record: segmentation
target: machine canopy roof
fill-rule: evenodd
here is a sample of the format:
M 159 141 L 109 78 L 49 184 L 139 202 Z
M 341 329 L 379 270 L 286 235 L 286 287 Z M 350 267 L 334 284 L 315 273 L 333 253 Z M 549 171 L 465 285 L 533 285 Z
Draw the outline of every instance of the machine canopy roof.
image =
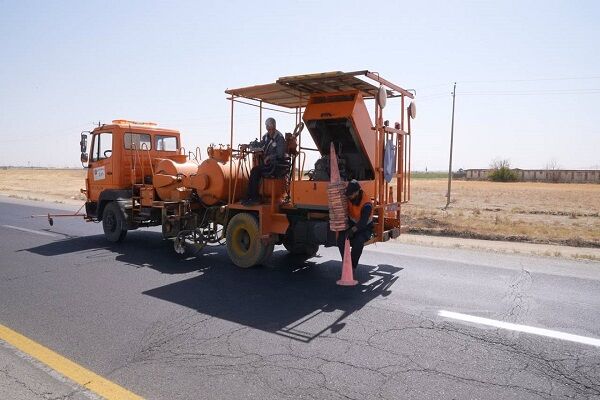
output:
M 395 97 L 403 95 L 413 99 L 412 93 L 382 78 L 376 73 L 365 70 L 362 71 L 346 72 L 337 71 L 305 75 L 282 77 L 273 83 L 226 90 L 225 93 L 288 108 L 305 107 L 311 94 L 336 92 L 354 90 L 359 90 L 365 99 L 371 99 L 377 96 L 380 85 L 385 85 L 388 97 Z M 363 76 L 376 83 L 377 86 L 358 77 Z

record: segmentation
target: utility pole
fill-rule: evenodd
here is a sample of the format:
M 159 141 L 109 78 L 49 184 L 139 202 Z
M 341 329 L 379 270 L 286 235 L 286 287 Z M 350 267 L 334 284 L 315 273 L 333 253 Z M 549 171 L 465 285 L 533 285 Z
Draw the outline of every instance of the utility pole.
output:
M 454 86 L 452 94 L 453 98 L 452 109 L 451 135 L 450 147 L 449 166 L 448 181 L 447 202 L 445 208 L 446 210 L 449 206 L 451 201 L 451 194 L 452 172 L 452 167 L 453 145 L 454 119 L 455 111 L 455 102 L 456 86 L 456 82 L 454 82 Z

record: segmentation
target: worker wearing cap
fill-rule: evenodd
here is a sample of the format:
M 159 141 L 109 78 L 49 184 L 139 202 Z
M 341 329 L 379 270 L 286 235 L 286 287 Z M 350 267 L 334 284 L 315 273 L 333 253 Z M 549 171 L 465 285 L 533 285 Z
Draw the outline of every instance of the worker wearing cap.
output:
M 249 184 L 247 197 L 242 203 L 245 205 L 253 205 L 259 203 L 259 187 L 261 178 L 265 176 L 270 176 L 274 174 L 277 163 L 282 161 L 285 157 L 285 150 L 286 145 L 284 137 L 276 128 L 276 122 L 274 118 L 267 118 L 265 121 L 267 132 L 262 138 L 260 145 L 263 152 L 263 159 L 260 164 L 252 168 L 249 179 Z
M 348 201 L 348 208 L 349 228 L 338 235 L 338 246 L 342 259 L 344 254 L 345 239 L 348 238 L 351 246 L 351 251 L 352 269 L 356 269 L 365 244 L 371 237 L 373 233 L 373 204 L 361 188 L 357 180 L 353 180 L 348 183 L 345 193 Z

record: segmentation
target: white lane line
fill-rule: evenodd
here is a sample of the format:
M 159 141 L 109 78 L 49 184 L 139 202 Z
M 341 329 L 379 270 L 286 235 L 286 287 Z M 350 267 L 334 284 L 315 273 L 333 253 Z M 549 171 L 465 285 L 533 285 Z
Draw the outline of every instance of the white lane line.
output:
M 454 319 L 466 322 L 470 322 L 509 330 L 533 334 L 563 340 L 585 344 L 600 347 L 600 339 L 593 338 L 566 333 L 558 331 L 551 330 L 501 321 L 453 312 L 442 310 L 438 311 L 439 316 L 446 318 Z
M 55 237 L 61 237 L 58 235 L 50 233 L 34 230 L 29 229 L 10 225 L 0 225 L 3 227 L 7 228 L 21 231 L 40 235 L 44 236 Z

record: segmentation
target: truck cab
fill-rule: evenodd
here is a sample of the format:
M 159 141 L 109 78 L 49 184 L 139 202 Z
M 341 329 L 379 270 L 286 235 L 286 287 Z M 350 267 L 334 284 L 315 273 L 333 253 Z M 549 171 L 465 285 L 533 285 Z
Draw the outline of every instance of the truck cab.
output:
M 132 198 L 132 187 L 136 184 L 151 183 L 155 160 L 163 158 L 174 159 L 185 157 L 180 155 L 181 147 L 179 131 L 159 128 L 155 123 L 123 120 L 115 120 L 110 124 L 101 125 L 89 133 L 90 148 L 88 154 L 86 147 L 88 139 L 86 133 L 82 134 L 81 146 L 82 154 L 82 161 L 88 169 L 85 192 L 87 198 L 86 207 L 87 216 L 94 220 L 101 221 L 105 205 L 110 201 L 124 201 Z

